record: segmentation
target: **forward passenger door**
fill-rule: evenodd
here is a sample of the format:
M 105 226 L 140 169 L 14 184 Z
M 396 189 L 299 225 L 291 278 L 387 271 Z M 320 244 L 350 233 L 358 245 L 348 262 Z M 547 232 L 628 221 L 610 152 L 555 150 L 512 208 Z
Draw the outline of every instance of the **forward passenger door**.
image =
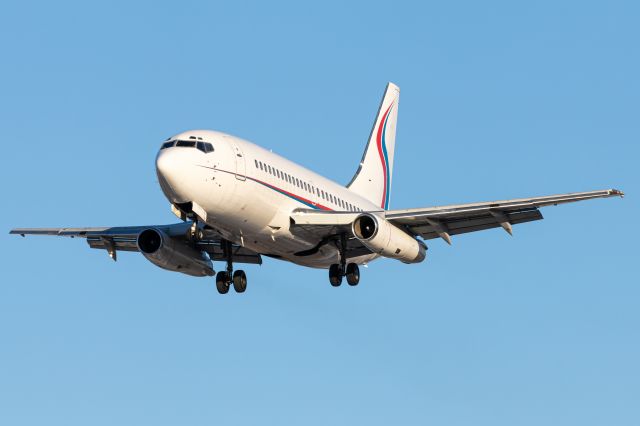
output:
M 244 155 L 242 149 L 237 143 L 233 142 L 232 143 L 235 155 L 235 162 L 236 166 L 235 175 L 236 179 L 242 181 L 246 181 L 246 164 Z

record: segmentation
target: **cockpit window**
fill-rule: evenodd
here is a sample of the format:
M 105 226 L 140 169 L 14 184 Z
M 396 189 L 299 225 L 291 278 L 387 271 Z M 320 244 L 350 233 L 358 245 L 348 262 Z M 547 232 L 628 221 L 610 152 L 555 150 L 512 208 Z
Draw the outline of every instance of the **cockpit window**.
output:
M 195 147 L 196 143 L 196 141 L 190 141 L 178 140 L 176 144 L 176 147 Z
M 163 143 L 160 150 L 175 146 L 177 147 L 181 147 L 196 148 L 201 151 L 205 153 L 209 153 L 214 151 L 214 148 L 211 143 L 201 141 L 187 140 L 174 140 Z
M 210 143 L 198 141 L 197 144 L 197 149 L 205 153 L 213 152 L 214 150 L 213 146 Z

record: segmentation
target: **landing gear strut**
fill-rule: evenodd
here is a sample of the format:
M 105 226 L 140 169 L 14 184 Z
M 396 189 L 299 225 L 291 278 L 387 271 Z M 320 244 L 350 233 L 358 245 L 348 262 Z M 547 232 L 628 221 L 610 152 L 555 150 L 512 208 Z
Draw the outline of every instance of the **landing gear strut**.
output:
M 189 229 L 188 233 L 188 237 L 191 241 L 196 242 L 203 239 L 203 234 L 202 230 L 198 227 L 198 217 L 194 215 L 191 226 Z
M 346 234 L 340 234 L 340 243 L 338 248 L 340 256 L 340 264 L 332 264 L 329 269 L 329 278 L 331 286 L 337 287 L 341 285 L 343 276 L 346 276 L 348 285 L 354 286 L 359 283 L 360 276 L 358 264 L 352 263 L 346 264 L 346 248 L 347 244 L 346 239 Z
M 233 260 L 232 245 L 230 241 L 222 240 L 221 244 L 225 258 L 227 263 L 226 270 L 218 272 L 216 276 L 216 288 L 220 294 L 227 294 L 232 284 L 237 293 L 243 293 L 247 287 L 247 278 L 245 272 L 242 270 L 233 271 Z

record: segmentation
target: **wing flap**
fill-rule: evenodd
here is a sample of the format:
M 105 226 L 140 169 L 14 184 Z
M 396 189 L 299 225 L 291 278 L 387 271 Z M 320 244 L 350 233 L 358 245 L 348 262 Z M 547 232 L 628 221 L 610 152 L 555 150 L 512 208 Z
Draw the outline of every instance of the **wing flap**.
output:
M 502 226 L 493 215 L 488 214 L 473 217 L 463 218 L 453 218 L 450 220 L 441 220 L 440 223 L 444 225 L 447 233 L 450 235 L 457 235 L 472 232 L 501 227 Z M 537 208 L 525 211 L 505 213 L 509 223 L 513 225 L 544 219 L 541 213 Z M 408 226 L 411 232 L 422 237 L 424 239 L 431 239 L 440 238 L 441 236 L 433 225 L 427 223 L 422 225 Z
M 234 263 L 257 264 L 262 264 L 262 260 L 261 255 L 251 250 L 241 246 L 233 245 L 231 250 Z M 226 261 L 226 257 L 222 247 L 219 241 L 200 241 L 198 244 L 198 248 L 207 252 L 213 261 Z
M 112 249 L 112 247 L 117 251 L 125 251 L 136 252 L 139 250 L 135 239 L 121 238 L 106 239 L 104 238 L 87 238 L 87 242 L 91 248 L 96 249 L 103 249 L 108 251 Z M 110 246 L 110 243 L 114 245 Z

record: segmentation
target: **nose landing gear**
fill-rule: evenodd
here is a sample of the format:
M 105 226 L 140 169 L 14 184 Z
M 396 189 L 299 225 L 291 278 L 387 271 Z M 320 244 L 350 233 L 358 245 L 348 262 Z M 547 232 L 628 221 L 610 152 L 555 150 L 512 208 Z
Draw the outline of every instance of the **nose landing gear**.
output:
M 216 276 L 216 288 L 220 294 L 227 294 L 232 284 L 236 293 L 243 293 L 247 287 L 247 277 L 244 271 L 242 270 L 233 271 L 233 259 L 232 246 L 231 242 L 222 239 L 221 243 L 222 249 L 227 261 L 227 266 L 225 271 L 218 272 Z

